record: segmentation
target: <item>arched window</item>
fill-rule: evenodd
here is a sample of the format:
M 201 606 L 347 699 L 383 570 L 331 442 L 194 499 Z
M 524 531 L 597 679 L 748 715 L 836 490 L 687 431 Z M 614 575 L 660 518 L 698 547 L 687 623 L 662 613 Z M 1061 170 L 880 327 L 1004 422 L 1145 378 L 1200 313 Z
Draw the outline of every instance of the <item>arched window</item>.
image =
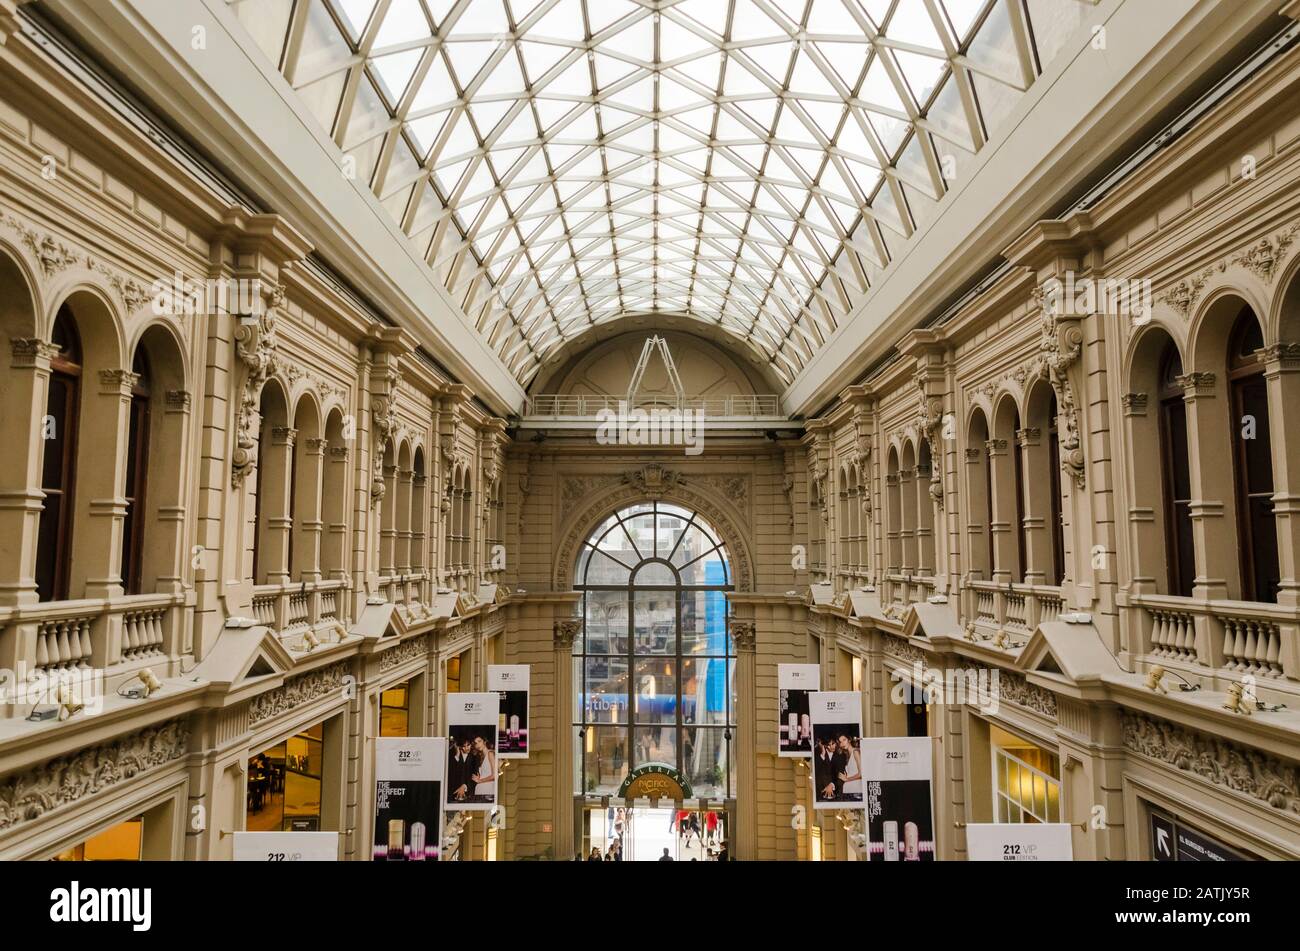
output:
M 1268 401 L 1263 362 L 1258 353 L 1264 346 L 1260 326 L 1253 312 L 1245 307 L 1238 317 L 1229 340 L 1228 369 L 1232 411 L 1230 422 L 1235 450 L 1233 454 L 1243 598 L 1247 600 L 1276 603 L 1280 577 L 1275 518 L 1273 512 L 1273 478 Z
M 1187 434 L 1187 414 L 1183 388 L 1178 379 L 1183 373 L 1181 358 L 1175 344 L 1170 340 L 1165 346 L 1159 369 L 1160 445 L 1162 463 L 1167 561 L 1167 590 L 1170 594 L 1187 597 L 1192 595 L 1195 576 L 1194 538 L 1190 513 L 1191 487 Z
M 965 451 L 968 506 L 967 536 L 969 540 L 969 570 L 981 580 L 991 580 L 994 563 L 993 535 L 991 530 L 992 510 L 992 492 L 989 468 L 988 446 L 989 436 L 986 417 L 981 409 L 975 409 L 969 422 L 967 447 Z
M 81 344 L 73 316 L 65 305 L 59 312 L 55 322 L 51 341 L 59 352 L 52 358 L 44 432 L 41 488 L 45 496 L 39 526 L 36 566 L 36 581 L 40 601 L 67 599 L 73 523 L 73 501 L 76 476 L 75 467 L 80 405 L 82 359 Z
M 698 515 L 675 505 L 653 501 L 628 507 L 603 521 L 584 544 L 575 568 L 576 588 L 583 592 L 583 634 L 575 644 L 575 731 L 579 735 L 581 794 L 603 795 L 615 792 L 628 770 L 647 763 L 663 763 L 684 773 L 697 796 L 722 799 L 732 794 L 730 744 L 735 728 L 732 694 L 735 660 L 728 630 L 725 592 L 731 588 L 728 552 L 716 531 Z
M 137 594 L 142 592 L 143 547 L 146 521 L 144 510 L 149 466 L 149 441 L 151 426 L 150 404 L 152 380 L 148 358 L 141 347 L 135 357 L 132 369 L 137 378 L 132 389 L 129 421 L 125 487 L 126 512 L 123 526 L 120 574 L 125 594 Z

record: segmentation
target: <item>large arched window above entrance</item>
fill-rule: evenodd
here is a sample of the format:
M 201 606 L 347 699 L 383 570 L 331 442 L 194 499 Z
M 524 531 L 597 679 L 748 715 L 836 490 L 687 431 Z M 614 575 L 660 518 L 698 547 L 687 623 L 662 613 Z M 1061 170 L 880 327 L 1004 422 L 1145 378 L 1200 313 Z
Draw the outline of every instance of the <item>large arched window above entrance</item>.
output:
M 732 688 L 736 661 L 728 633 L 726 592 L 732 588 L 728 548 L 713 527 L 692 511 L 664 502 L 648 502 L 625 508 L 603 521 L 585 541 L 575 567 L 576 588 L 583 593 L 584 632 L 574 646 L 576 763 L 579 795 L 613 795 L 630 770 L 646 764 L 663 764 L 680 772 L 698 798 L 728 798 L 731 793 L 731 741 L 735 731 Z

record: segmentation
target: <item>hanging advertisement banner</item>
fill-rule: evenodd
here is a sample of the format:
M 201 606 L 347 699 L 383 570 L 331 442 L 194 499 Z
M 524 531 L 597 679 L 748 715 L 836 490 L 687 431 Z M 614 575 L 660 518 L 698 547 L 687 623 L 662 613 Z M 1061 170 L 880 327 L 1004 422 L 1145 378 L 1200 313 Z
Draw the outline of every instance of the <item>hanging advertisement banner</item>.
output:
M 808 699 L 809 693 L 820 690 L 820 666 L 816 664 L 778 664 L 778 684 L 779 696 L 778 719 L 778 756 L 789 758 L 808 758 L 811 754 L 811 724 Z
M 869 861 L 934 861 L 935 855 L 932 798 L 932 740 L 928 737 L 888 737 L 862 740 L 861 754 L 866 793 L 868 856 Z
M 339 861 L 339 834 L 335 832 L 259 832 L 237 831 L 233 833 L 233 861 L 283 862 Z
M 528 733 L 530 670 L 529 665 L 489 665 L 487 669 L 487 688 L 499 694 L 497 751 L 500 759 L 526 759 L 528 755 Z
M 377 861 L 435 861 L 439 860 L 442 824 L 442 805 L 447 741 L 440 737 L 381 737 L 376 739 L 376 767 L 375 818 L 372 858 Z
M 494 811 L 497 802 L 499 693 L 452 693 L 447 696 L 448 743 L 445 776 L 445 805 L 450 810 Z
M 967 852 L 969 861 L 1027 862 L 1034 861 L 1069 861 L 1073 860 L 1071 826 L 1065 823 L 973 823 L 966 826 Z
M 861 723 L 862 695 L 856 691 L 834 692 L 817 691 L 808 695 L 812 734 L 811 745 L 815 809 L 858 809 L 864 807 L 862 762 L 860 749 L 862 729 Z

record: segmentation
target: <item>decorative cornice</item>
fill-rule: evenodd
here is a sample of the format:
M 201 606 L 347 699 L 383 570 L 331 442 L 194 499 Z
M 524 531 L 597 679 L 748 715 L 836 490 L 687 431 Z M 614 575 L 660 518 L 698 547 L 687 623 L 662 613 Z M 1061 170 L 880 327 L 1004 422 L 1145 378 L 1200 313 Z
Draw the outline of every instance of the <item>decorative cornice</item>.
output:
M 1123 743 L 1127 750 L 1197 776 L 1213 785 L 1223 787 L 1231 792 L 1263 802 L 1280 811 L 1300 816 L 1300 768 L 1271 755 L 1216 736 L 1191 730 L 1168 721 L 1129 711 L 1121 711 Z
M 1300 367 L 1300 343 L 1279 342 L 1265 347 L 1259 352 L 1260 358 L 1266 365 L 1277 364 L 1286 369 Z
M 281 686 L 253 698 L 249 710 L 249 723 L 254 726 L 335 691 L 342 692 L 343 678 L 347 669 L 346 661 L 335 664 L 297 676 L 287 681 Z
M 29 822 L 156 768 L 183 758 L 188 750 L 189 729 L 183 720 L 176 719 L 51 760 L 32 770 L 7 779 L 0 786 L 0 831 Z

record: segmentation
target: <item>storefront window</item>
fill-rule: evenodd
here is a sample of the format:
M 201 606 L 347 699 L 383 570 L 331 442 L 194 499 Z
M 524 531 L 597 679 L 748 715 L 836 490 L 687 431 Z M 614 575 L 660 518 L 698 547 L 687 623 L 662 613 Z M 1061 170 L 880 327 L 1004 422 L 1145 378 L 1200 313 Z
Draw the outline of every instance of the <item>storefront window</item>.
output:
M 629 770 L 645 763 L 662 763 L 676 768 L 688 780 L 696 797 L 722 798 L 730 795 L 731 771 L 730 741 L 734 733 L 734 656 L 727 629 L 725 590 L 730 590 L 729 556 L 717 533 L 700 516 L 668 503 L 644 503 L 625 509 L 603 522 L 583 546 L 574 576 L 583 595 L 584 629 L 575 646 L 575 726 L 580 738 L 579 793 L 614 794 Z
M 52 857 L 56 861 L 140 861 L 144 816 L 138 816 L 132 819 L 121 822 L 91 837 L 85 841 Z
M 248 772 L 248 793 L 246 827 L 250 831 L 316 831 L 320 825 L 322 788 L 322 750 L 323 724 L 318 724 L 250 758 Z
M 990 733 L 993 746 L 993 782 L 995 793 L 995 821 L 1005 823 L 1055 823 L 1061 821 L 1059 756 L 996 727 L 992 727 Z
M 410 691 L 409 681 L 382 691 L 380 699 L 380 737 L 409 737 Z

